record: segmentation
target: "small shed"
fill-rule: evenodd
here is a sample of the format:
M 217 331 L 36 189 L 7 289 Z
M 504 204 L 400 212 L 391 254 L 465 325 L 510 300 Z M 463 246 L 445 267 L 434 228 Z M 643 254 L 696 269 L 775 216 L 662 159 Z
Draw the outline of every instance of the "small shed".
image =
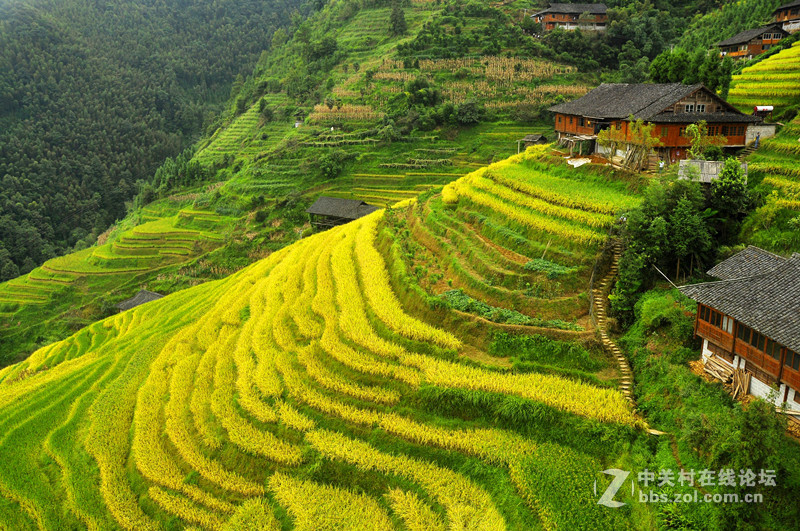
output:
M 380 208 L 357 199 L 348 199 L 322 196 L 306 210 L 310 217 L 310 222 L 315 228 L 323 230 L 329 228 L 349 222 L 367 215 L 379 209 Z
M 520 153 L 523 148 L 527 148 L 534 145 L 547 144 L 548 142 L 546 136 L 542 134 L 528 134 L 523 138 L 517 141 L 518 145 L 518 153 Z
M 125 311 L 146 303 L 163 298 L 164 295 L 154 292 L 142 289 L 133 297 L 119 303 L 115 306 L 119 312 Z

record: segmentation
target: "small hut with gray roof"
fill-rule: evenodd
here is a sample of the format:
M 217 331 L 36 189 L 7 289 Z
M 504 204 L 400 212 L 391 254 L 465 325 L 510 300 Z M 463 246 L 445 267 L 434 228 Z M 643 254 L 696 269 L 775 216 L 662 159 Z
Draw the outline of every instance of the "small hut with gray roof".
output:
M 323 230 L 329 228 L 349 222 L 367 215 L 379 209 L 379 207 L 367 204 L 366 202 L 356 199 L 348 199 L 322 196 L 306 210 L 310 217 L 310 222 L 315 228 Z

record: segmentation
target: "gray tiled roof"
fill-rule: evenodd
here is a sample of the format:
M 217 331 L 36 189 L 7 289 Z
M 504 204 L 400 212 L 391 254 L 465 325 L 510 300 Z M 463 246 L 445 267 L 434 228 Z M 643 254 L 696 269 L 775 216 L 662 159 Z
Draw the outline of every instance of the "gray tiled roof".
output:
M 727 259 L 721 262 L 707 272 L 709 275 L 723 280 L 740 279 L 762 274 L 772 271 L 786 263 L 788 259 L 753 246 L 748 247 Z
M 684 294 L 697 301 L 726 314 L 796 352 L 800 352 L 800 255 L 796 254 L 774 269 L 760 270 L 757 265 L 754 269 L 760 273 L 747 277 L 685 286 L 680 289 Z
M 582 97 L 572 101 L 552 106 L 549 111 L 598 119 L 625 119 L 632 115 L 636 119 L 654 122 L 692 123 L 702 120 L 722 122 L 738 122 L 761 121 L 761 118 L 745 115 L 706 88 L 703 84 L 685 85 L 680 83 L 658 84 L 617 84 L 603 83 Z M 662 112 L 668 107 L 700 90 L 705 91 L 726 110 L 715 113 L 668 113 Z
M 788 32 L 784 31 L 779 23 L 769 25 L 744 31 L 728 39 L 716 43 L 715 45 L 719 47 L 724 46 L 728 46 L 747 43 L 753 39 L 760 36 L 767 31 L 772 32 L 779 32 L 788 35 Z
M 609 118 L 624 119 L 632 115 L 636 118 L 647 120 L 653 116 L 660 113 L 667 107 L 702 88 L 702 84 L 690 85 L 684 85 L 680 83 L 660 84 L 615 84 L 603 83 L 582 97 L 570 102 L 564 103 L 551 107 L 549 111 L 598 118 Z
M 122 311 L 128 310 L 142 304 L 163 298 L 165 296 L 158 293 L 142 289 L 133 297 L 117 304 L 116 308 Z
M 796 1 L 783 5 L 775 9 L 773 12 L 774 13 L 787 8 L 796 7 L 800 6 L 800 0 L 796 0 Z
M 357 219 L 377 210 L 380 208 L 369 204 L 361 200 L 328 197 L 322 196 L 305 211 L 310 214 L 329 216 L 352 220 Z
M 533 15 L 534 16 L 547 13 L 570 14 L 575 14 L 579 15 L 584 13 L 597 14 L 605 14 L 607 11 L 607 5 L 600 3 L 550 3 L 548 8 Z

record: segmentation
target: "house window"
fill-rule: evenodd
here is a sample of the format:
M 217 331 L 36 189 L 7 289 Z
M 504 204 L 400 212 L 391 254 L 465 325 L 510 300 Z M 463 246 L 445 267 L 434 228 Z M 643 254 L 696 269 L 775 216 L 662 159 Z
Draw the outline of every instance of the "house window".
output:
M 585 125 L 585 118 L 583 117 L 582 116 L 579 120 L 579 125 L 582 127 L 586 126 Z
M 668 135 L 668 127 L 666 126 L 662 126 L 661 129 L 661 137 L 666 138 Z
M 724 316 L 722 320 L 722 324 L 721 328 L 728 333 L 731 334 L 733 333 L 733 326 L 734 320 L 728 316 Z
M 728 126 L 722 126 L 721 132 L 722 136 L 726 136 L 727 137 L 729 133 L 729 129 Z
M 705 111 L 705 104 L 697 104 L 696 107 L 696 112 L 700 113 L 704 113 Z
M 686 127 L 680 127 L 679 132 L 679 136 L 681 137 L 685 137 L 686 135 Z
M 787 350 L 785 365 L 795 370 L 800 370 L 800 354 L 790 350 Z M 796 392 L 795 397 L 797 398 L 800 394 Z
M 761 334 L 755 330 L 751 330 L 751 334 L 749 344 L 756 349 L 760 351 L 765 351 L 765 337 Z
M 569 124 L 572 125 L 573 123 L 573 119 L 572 115 L 569 119 Z
M 622 125 L 621 122 L 618 122 L 614 125 L 616 125 L 616 130 L 620 130 L 622 129 Z
M 700 319 L 708 323 L 729 333 L 733 334 L 733 319 L 707 307 L 701 305 L 698 310 Z
M 559 115 L 558 118 L 558 123 L 560 124 L 562 121 L 562 116 Z
M 744 325 L 740 324 L 737 327 L 737 338 L 745 342 L 749 342 L 750 332 L 750 328 Z
M 771 339 L 766 339 L 766 353 L 775 360 L 780 361 L 781 355 L 782 346 Z
M 685 107 L 685 112 L 690 113 L 690 112 L 694 112 L 694 104 L 686 104 Z

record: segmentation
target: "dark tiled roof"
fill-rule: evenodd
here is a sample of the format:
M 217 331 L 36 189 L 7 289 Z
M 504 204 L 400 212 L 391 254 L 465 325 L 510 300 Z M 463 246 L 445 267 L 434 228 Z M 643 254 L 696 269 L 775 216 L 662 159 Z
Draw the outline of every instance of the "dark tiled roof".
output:
M 796 254 L 776 268 L 750 277 L 691 285 L 680 288 L 682 292 L 693 299 L 728 315 L 794 351 L 800 352 L 800 255 Z
M 519 141 L 526 142 L 537 142 L 540 140 L 546 140 L 545 136 L 541 134 L 528 134 L 523 138 Z
M 665 113 L 657 114 L 648 120 L 655 123 L 694 123 L 704 119 L 708 124 L 718 123 L 727 123 L 760 122 L 764 120 L 761 117 L 739 113 L 729 112 L 720 112 L 716 113 Z
M 789 34 L 778 24 L 772 24 L 763 27 L 747 30 L 740 33 L 728 39 L 715 43 L 719 47 L 747 43 L 757 37 L 759 37 L 765 32 L 779 32 L 784 34 L 784 36 Z
M 740 279 L 762 274 L 772 271 L 781 266 L 785 265 L 787 259 L 754 246 L 748 246 L 747 248 L 734 255 L 718 264 L 708 272 L 709 275 L 723 280 Z
M 697 90 L 703 88 L 703 84 L 685 85 L 679 83 L 665 84 L 608 84 L 604 83 L 582 97 L 570 102 L 564 103 L 551 107 L 550 111 L 566 114 L 578 115 L 599 118 L 624 119 L 631 115 L 638 119 L 647 120 L 664 110 L 668 106 L 690 95 Z
M 575 14 L 579 15 L 585 13 L 597 15 L 600 14 L 606 14 L 607 10 L 607 5 L 600 3 L 550 3 L 548 8 L 533 15 L 534 16 L 548 13 L 569 14 Z
M 305 211 L 312 214 L 336 217 L 351 220 L 357 219 L 377 210 L 380 208 L 366 203 L 366 202 L 359 200 L 328 197 L 321 197 Z
M 116 305 L 116 308 L 122 311 L 128 310 L 142 304 L 165 297 L 158 293 L 145 290 L 140 290 L 135 296 L 127 300 L 121 302 Z
M 761 122 L 762 118 L 745 115 L 720 98 L 702 84 L 686 85 L 680 83 L 660 84 L 608 84 L 604 83 L 580 98 L 573 101 L 553 106 L 549 111 L 598 119 L 625 119 L 632 115 L 636 119 L 654 122 L 694 123 L 704 119 L 709 122 Z M 716 113 L 666 113 L 662 112 L 668 107 L 700 90 L 706 92 L 726 110 Z
M 777 13 L 777 12 L 787 8 L 796 7 L 800 6 L 800 0 L 796 0 L 796 1 L 783 5 L 777 8 L 773 11 L 773 13 Z

